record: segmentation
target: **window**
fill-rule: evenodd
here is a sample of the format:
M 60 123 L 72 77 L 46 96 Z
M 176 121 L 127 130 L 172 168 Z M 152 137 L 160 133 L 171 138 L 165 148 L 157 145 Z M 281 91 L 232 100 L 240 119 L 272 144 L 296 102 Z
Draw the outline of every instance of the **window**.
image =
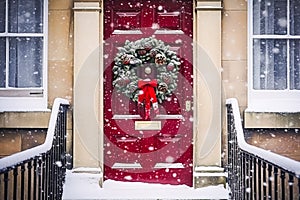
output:
M 250 110 L 257 111 L 291 112 L 300 111 L 300 0 L 250 0 L 249 3 L 249 76 L 248 106 Z
M 0 110 L 5 111 L 16 111 L 23 110 L 27 111 L 34 110 L 45 110 L 47 105 L 47 97 L 46 92 L 47 84 L 46 75 L 47 70 L 46 63 L 46 49 L 47 33 L 46 35 L 47 3 L 45 0 L 0 0 Z

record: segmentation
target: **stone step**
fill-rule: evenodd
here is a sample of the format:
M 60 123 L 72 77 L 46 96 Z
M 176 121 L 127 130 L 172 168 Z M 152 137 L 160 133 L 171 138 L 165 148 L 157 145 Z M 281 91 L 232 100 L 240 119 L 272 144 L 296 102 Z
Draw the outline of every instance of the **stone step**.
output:
M 224 172 L 224 168 L 216 166 L 199 166 L 195 167 L 193 175 L 194 177 L 194 187 L 196 188 L 200 188 L 209 186 L 214 185 L 218 185 L 223 184 L 225 188 L 226 186 L 227 174 L 228 173 Z

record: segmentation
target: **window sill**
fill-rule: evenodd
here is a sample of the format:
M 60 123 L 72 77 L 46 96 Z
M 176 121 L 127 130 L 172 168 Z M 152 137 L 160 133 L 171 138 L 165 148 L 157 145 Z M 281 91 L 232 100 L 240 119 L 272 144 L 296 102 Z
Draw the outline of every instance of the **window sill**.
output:
M 46 96 L 40 97 L 4 97 L 0 96 L 0 112 L 46 112 L 51 111 L 47 109 L 47 98 Z

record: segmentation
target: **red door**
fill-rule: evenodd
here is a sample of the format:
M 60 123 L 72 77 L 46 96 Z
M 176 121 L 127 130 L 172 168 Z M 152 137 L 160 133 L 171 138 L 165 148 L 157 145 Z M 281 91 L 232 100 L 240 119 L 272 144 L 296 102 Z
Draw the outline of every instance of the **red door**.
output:
M 104 110 L 104 178 L 125 181 L 134 181 L 171 184 L 184 184 L 192 186 L 193 147 L 192 143 L 193 135 L 193 113 L 192 109 L 193 99 L 192 75 L 193 70 L 192 65 L 192 32 L 192 19 L 193 15 L 192 8 L 192 1 L 158 0 L 105 0 L 104 5 Z

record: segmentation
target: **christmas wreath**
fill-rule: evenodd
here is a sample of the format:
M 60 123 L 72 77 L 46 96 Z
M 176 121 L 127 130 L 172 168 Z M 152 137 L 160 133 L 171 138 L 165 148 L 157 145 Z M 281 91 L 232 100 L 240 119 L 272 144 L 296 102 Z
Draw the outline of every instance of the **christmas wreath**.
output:
M 157 85 L 155 91 L 156 97 L 158 102 L 161 103 L 169 97 L 176 88 L 177 84 L 178 74 L 181 63 L 175 52 L 170 50 L 169 46 L 165 45 L 163 41 L 155 39 L 156 38 L 151 37 L 147 38 L 143 38 L 139 40 L 135 41 L 126 41 L 124 46 L 118 48 L 118 52 L 114 60 L 113 73 L 113 86 L 120 92 L 124 94 L 128 97 L 137 102 L 139 93 L 141 88 L 138 87 L 138 84 L 142 77 L 139 77 L 137 72 L 140 67 L 144 67 L 148 65 L 154 66 L 157 72 L 156 77 Z M 151 72 L 151 68 L 146 67 L 144 71 L 147 73 Z

